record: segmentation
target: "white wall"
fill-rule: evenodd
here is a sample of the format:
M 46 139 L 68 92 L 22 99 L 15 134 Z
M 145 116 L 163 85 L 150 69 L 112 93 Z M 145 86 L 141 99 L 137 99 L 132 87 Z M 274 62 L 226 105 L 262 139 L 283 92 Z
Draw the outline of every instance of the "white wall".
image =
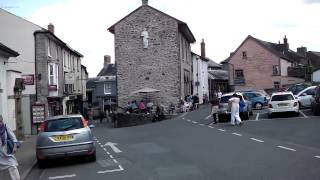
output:
M 9 59 L 8 69 L 19 71 L 23 74 L 35 74 L 35 45 L 33 32 L 37 30 L 41 30 L 41 27 L 30 22 L 26 20 L 16 16 L 0 8 L 0 22 L 1 26 L 0 31 L 0 41 L 4 44 L 10 48 L 16 50 L 20 55 L 17 57 Z M 28 85 L 23 93 L 24 94 L 35 94 L 35 85 Z
M 316 70 L 318 71 L 313 72 L 312 79 L 313 82 L 320 82 L 320 70 Z
M 203 97 L 206 93 L 209 98 L 208 79 L 208 65 L 207 61 L 201 60 L 201 57 L 197 56 L 198 55 L 194 55 L 192 56 L 193 66 L 193 95 L 199 94 L 198 95 L 199 99 L 199 103 L 202 104 L 203 102 Z M 195 84 L 198 80 L 199 84 L 197 87 Z M 197 75 L 198 72 L 198 77 Z
M 287 61 L 288 60 L 280 59 L 280 66 L 281 70 L 280 68 L 281 74 L 281 76 L 288 76 L 288 70 L 287 72 L 288 67 L 291 67 L 291 64 L 293 64 Z
M 6 81 L 7 76 L 6 75 L 6 65 L 3 63 L 7 60 L 4 57 L 0 56 L 0 90 L 1 88 L 0 95 L 0 115 L 2 115 L 5 123 L 8 124 L 9 124 L 7 100 Z M 10 126 L 9 126 L 10 128 L 12 127 Z

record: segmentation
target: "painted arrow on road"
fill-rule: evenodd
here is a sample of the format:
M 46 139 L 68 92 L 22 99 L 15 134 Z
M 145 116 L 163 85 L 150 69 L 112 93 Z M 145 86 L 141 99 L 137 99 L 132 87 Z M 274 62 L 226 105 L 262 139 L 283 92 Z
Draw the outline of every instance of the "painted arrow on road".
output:
M 123 152 L 121 150 L 116 147 L 117 143 L 108 142 L 103 146 L 110 146 L 112 150 L 116 153 L 118 153 Z

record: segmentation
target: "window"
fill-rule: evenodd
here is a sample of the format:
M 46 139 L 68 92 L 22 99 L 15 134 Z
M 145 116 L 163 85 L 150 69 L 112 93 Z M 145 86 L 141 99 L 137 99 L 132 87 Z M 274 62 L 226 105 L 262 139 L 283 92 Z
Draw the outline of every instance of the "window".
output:
M 235 77 L 238 78 L 244 78 L 243 70 L 237 69 L 239 70 L 235 70 Z
M 111 84 L 109 83 L 105 83 L 104 86 L 104 94 L 111 94 Z
M 66 55 L 64 51 L 62 56 L 63 60 L 63 66 L 66 67 L 66 56 L 65 58 Z
M 280 87 L 280 82 L 274 82 L 274 87 L 275 89 L 279 89 Z
M 58 59 L 58 45 L 55 45 L 55 58 Z
M 181 49 L 182 53 L 181 51 L 182 55 L 182 60 L 186 59 L 185 58 L 185 53 L 184 55 L 185 50 L 183 38 L 181 35 L 181 43 L 180 43 L 181 45 Z
M 315 88 L 314 88 L 307 90 L 305 93 L 308 95 L 315 95 Z
M 273 65 L 273 75 L 280 75 L 279 66 L 277 65 Z
M 50 63 L 48 65 L 48 73 L 49 85 L 58 85 L 58 76 L 59 68 L 58 64 Z
M 271 102 L 272 101 L 283 101 L 294 100 L 294 97 L 290 94 L 284 94 L 282 95 L 278 95 L 272 96 Z
M 243 59 L 247 59 L 247 52 L 245 51 L 242 52 L 242 57 Z
M 49 51 L 47 53 L 49 54 L 47 54 L 50 58 L 51 56 L 51 50 L 50 45 L 51 47 L 50 43 L 51 45 L 49 38 L 48 41 L 48 47 L 47 51 Z

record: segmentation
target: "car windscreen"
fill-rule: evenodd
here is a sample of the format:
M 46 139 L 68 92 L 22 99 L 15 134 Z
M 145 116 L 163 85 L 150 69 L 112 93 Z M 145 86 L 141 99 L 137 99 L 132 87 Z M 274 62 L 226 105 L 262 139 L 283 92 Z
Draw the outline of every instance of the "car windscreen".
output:
M 82 121 L 80 117 L 73 117 L 71 118 L 63 118 L 52 120 L 50 120 L 46 122 L 46 126 L 45 131 L 48 132 L 66 131 L 71 130 L 82 128 L 83 128 L 83 126 Z
M 228 103 L 229 99 L 233 96 L 222 96 L 220 100 L 220 103 Z
M 272 101 L 283 101 L 294 100 L 294 97 L 290 94 L 284 94 L 282 95 L 276 95 L 272 96 L 271 102 Z

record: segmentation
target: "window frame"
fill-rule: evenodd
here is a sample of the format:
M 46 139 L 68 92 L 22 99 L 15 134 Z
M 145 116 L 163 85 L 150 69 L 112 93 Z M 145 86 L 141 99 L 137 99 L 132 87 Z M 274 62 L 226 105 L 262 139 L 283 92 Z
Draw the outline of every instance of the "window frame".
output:
M 106 82 L 106 84 L 105 82 L 103 88 L 104 86 L 104 94 L 109 95 L 113 94 L 112 93 L 112 90 L 111 83 Z
M 243 69 L 235 69 L 235 78 L 238 79 L 244 79 L 244 73 Z M 241 72 L 242 76 L 238 76 L 238 73 Z

